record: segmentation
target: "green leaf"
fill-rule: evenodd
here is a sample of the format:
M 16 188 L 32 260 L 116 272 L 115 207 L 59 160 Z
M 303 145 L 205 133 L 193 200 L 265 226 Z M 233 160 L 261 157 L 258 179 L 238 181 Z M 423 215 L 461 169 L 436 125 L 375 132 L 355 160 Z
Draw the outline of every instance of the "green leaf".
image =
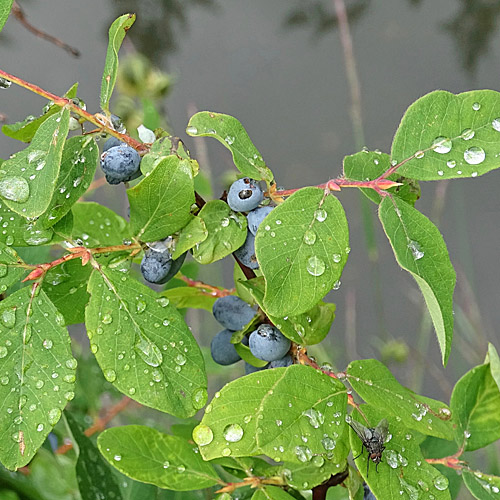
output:
M 491 373 L 489 364 L 484 364 L 475 367 L 464 375 L 455 385 L 451 398 L 450 405 L 455 419 L 458 425 L 455 431 L 455 440 L 459 446 L 465 443 L 465 450 L 469 451 L 484 447 L 500 438 L 500 391 Z
M 498 499 L 498 494 L 500 491 L 500 477 L 482 473 L 482 472 L 463 469 L 462 474 L 463 480 L 466 486 L 474 497 L 479 500 L 494 500 Z
M 496 349 L 492 343 L 488 343 L 488 351 L 485 362 L 490 364 L 490 368 L 491 374 L 500 391 L 500 358 Z
M 379 217 L 399 265 L 414 277 L 422 293 L 433 322 L 442 356 L 443 366 L 447 363 L 451 349 L 451 345 L 453 334 L 453 293 L 456 280 L 456 275 L 450 260 L 446 245 L 438 229 L 429 219 L 402 200 L 386 197 L 379 206 Z
M 4 197 L 3 202 L 9 209 L 27 218 L 38 217 L 48 209 L 53 194 L 57 184 L 63 148 L 69 128 L 69 110 L 63 109 L 46 120 L 39 128 L 35 134 L 31 143 L 27 148 L 21 151 L 2 164 L 3 176 L 2 181 L 5 191 L 0 187 L 0 194 Z M 6 191 L 9 193 L 6 198 Z
M 252 496 L 252 500 L 294 500 L 294 497 L 284 491 L 283 489 L 276 486 L 270 486 L 266 485 L 257 490 Z
M 4 415 L 0 420 L 0 432 L 4 437 L 0 444 L 0 460 L 5 467 L 12 470 L 27 464 L 32 458 L 60 417 L 63 409 L 74 394 L 75 371 L 77 364 L 71 353 L 70 338 L 64 326 L 64 320 L 43 291 L 32 293 L 32 287 L 24 287 L 0 303 L 0 397 L 4 410 Z
M 296 192 L 266 216 L 266 225 L 260 224 L 255 241 L 257 258 L 266 281 L 266 289 L 264 303 L 265 312 L 275 316 L 297 315 L 310 309 L 333 288 L 340 277 L 349 252 L 348 227 L 344 210 L 338 199 L 318 188 L 308 187 Z
M 347 455 L 345 428 L 345 415 L 347 399 L 346 390 L 342 383 L 308 366 L 294 365 L 287 368 L 278 368 L 257 372 L 230 382 L 216 396 L 207 407 L 200 426 L 192 433 L 205 460 L 223 456 L 235 457 L 265 454 L 274 460 L 313 464 L 320 467 L 326 459 L 343 464 Z
M 110 209 L 95 202 L 78 202 L 73 206 L 72 211 L 74 218 L 74 224 L 72 234 L 73 239 L 78 242 L 79 245 L 91 248 L 102 246 L 120 245 L 125 240 L 130 240 L 131 236 L 129 226 L 125 219 L 118 215 Z
M 217 297 L 212 295 L 208 292 L 204 291 L 199 288 L 184 286 L 165 290 L 162 292 L 162 296 L 167 297 L 174 306 L 179 309 L 186 308 L 199 309 L 203 309 L 211 312 L 214 303 Z
M 12 7 L 13 1 L 14 0 L 0 0 L 0 31 L 2 30 L 4 25 L 7 20 Z
M 418 441 L 403 423 L 398 421 L 396 417 L 390 417 L 382 410 L 378 410 L 368 405 L 363 405 L 362 410 L 368 419 L 369 423 L 363 421 L 355 411 L 352 416 L 367 427 L 374 428 L 382 418 L 386 418 L 389 424 L 389 433 L 385 443 L 385 449 L 382 454 L 382 460 L 376 468 L 372 461 L 367 474 L 368 453 L 362 449 L 362 442 L 356 433 L 350 429 L 350 439 L 353 456 L 359 455 L 355 462 L 358 469 L 376 498 L 384 499 L 395 498 L 433 498 L 437 500 L 450 500 L 450 494 L 448 488 L 448 479 L 436 469 L 427 463 L 422 455 Z
M 32 116 L 28 116 L 25 120 L 11 124 L 7 124 L 2 127 L 2 132 L 7 136 L 23 142 L 31 142 L 36 132 L 42 123 L 43 123 L 51 116 L 61 111 L 61 106 L 55 104 L 51 101 L 44 107 L 43 114 L 36 118 Z M 78 87 L 78 83 L 75 83 L 64 95 L 64 97 L 71 99 L 76 97 Z
M 259 180 L 264 180 L 269 184 L 273 182 L 273 174 L 266 165 L 262 157 L 250 139 L 247 133 L 239 121 L 235 118 L 231 116 L 212 112 L 204 111 L 194 114 L 189 121 L 186 131 L 189 135 L 196 137 L 205 136 L 213 137 L 223 144 L 231 152 L 233 159 L 235 165 L 243 175 Z
M 261 367 L 267 366 L 268 362 L 259 359 L 254 356 L 251 352 L 249 348 L 240 342 L 233 344 L 237 352 L 243 360 L 252 365 L 252 366 Z
M 47 228 L 55 224 L 68 213 L 71 208 L 87 190 L 93 180 L 99 158 L 99 150 L 92 136 L 76 136 L 69 139 L 64 146 L 57 185 L 47 210 L 37 222 L 38 227 Z
M 344 157 L 343 165 L 344 169 L 344 176 L 348 179 L 360 181 L 373 180 L 379 177 L 391 167 L 390 156 L 379 151 L 371 152 L 363 149 L 363 151 L 349 156 Z M 403 177 L 396 173 L 387 178 L 390 180 L 404 184 L 386 191 L 397 196 L 413 206 L 420 196 L 420 187 L 417 181 Z M 381 196 L 372 189 L 361 189 L 361 192 L 369 199 L 378 205 L 381 200 Z
M 332 304 L 320 302 L 308 311 L 296 316 L 279 316 L 267 315 L 273 324 L 289 339 L 301 345 L 313 345 L 322 341 L 328 333 L 335 318 L 335 313 L 336 305 Z M 240 285 L 249 290 L 253 298 L 260 307 L 264 309 L 264 299 L 265 281 L 263 277 L 258 277 L 250 280 L 240 281 Z
M 208 233 L 207 238 L 202 241 L 193 248 L 193 256 L 195 260 L 202 264 L 208 264 L 224 258 L 242 246 L 245 241 L 247 234 L 247 222 L 246 217 L 242 214 L 233 212 L 226 203 L 221 200 L 212 200 L 205 204 L 199 213 L 199 217 L 203 219 Z
M 195 201 L 193 180 L 191 167 L 188 161 L 180 159 L 176 156 L 169 156 L 162 160 L 149 175 L 135 186 L 127 191 L 130 204 L 130 222 L 133 234 L 142 241 L 156 241 L 167 237 L 185 226 L 192 218 L 190 210 Z
M 193 177 L 197 175 L 199 169 L 198 162 L 195 160 L 191 159 L 189 153 L 185 147 L 184 143 L 177 137 L 170 136 L 166 136 L 160 138 L 153 143 L 148 153 L 142 157 L 140 167 L 143 175 L 147 176 L 164 159 L 173 155 L 181 159 L 189 161 L 193 172 Z
M 87 291 L 87 285 L 92 269 L 90 265 L 82 266 L 81 259 L 67 261 L 49 270 L 42 284 L 43 289 L 59 311 L 63 316 L 66 325 L 81 323 L 85 322 L 85 307 L 90 297 Z
M 23 261 L 13 249 L 0 242 L 0 293 L 4 293 L 11 285 L 19 281 L 21 277 L 27 273 L 27 268 Z
M 163 297 L 134 279 L 117 271 L 99 269 L 92 272 L 88 287 L 91 297 L 86 309 L 86 321 L 87 333 L 91 342 L 91 348 L 106 378 L 120 391 L 144 405 L 184 418 L 191 416 L 205 405 L 207 394 L 203 359 L 200 350 L 189 329 L 176 309 Z
M 98 437 L 98 446 L 105 459 L 125 475 L 139 481 L 176 491 L 186 491 L 206 488 L 216 484 L 220 481 L 212 465 L 205 463 L 195 447 L 182 438 L 165 434 L 149 427 L 137 425 L 129 425 L 106 430 Z
M 409 428 L 414 429 L 426 435 L 430 435 L 452 441 L 454 433 L 450 410 L 444 403 L 416 394 L 399 384 L 389 370 L 380 362 L 374 359 L 367 359 L 351 362 L 346 371 L 348 380 L 353 388 L 367 403 L 376 407 L 383 408 L 386 414 L 399 417 L 402 424 Z
M 500 139 L 500 93 L 490 90 L 476 90 L 455 95 L 445 91 L 434 91 L 419 99 L 408 108 L 395 135 L 392 146 L 392 159 L 398 162 L 411 159 L 398 169 L 399 174 L 419 180 L 432 180 L 480 176 L 498 167 L 500 162 L 497 156 Z
M 72 440 L 77 454 L 76 473 L 80 494 L 83 500 L 94 500 L 100 498 L 106 498 L 118 500 L 122 499 L 121 492 L 108 464 L 99 453 L 96 447 L 90 439 L 85 435 L 80 427 L 72 416 L 66 412 L 65 417 L 72 435 Z
M 121 46 L 123 40 L 127 32 L 133 24 L 136 18 L 135 14 L 124 14 L 115 20 L 112 24 L 109 30 L 109 39 L 101 87 L 100 102 L 101 108 L 105 111 L 109 111 L 109 102 L 116 82 L 118 67 L 118 52 Z
M 193 217 L 188 224 L 181 229 L 175 245 L 175 249 L 172 254 L 172 258 L 176 259 L 199 243 L 205 240 L 208 236 L 208 232 L 204 221 L 199 217 Z

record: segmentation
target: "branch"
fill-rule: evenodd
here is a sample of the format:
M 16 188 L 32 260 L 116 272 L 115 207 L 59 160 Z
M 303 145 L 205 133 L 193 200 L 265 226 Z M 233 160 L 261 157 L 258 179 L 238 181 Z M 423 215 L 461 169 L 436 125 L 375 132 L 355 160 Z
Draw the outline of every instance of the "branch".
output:
M 79 57 L 81 52 L 77 49 L 64 42 L 58 38 L 43 31 L 35 27 L 28 21 L 24 12 L 18 2 L 14 0 L 13 6 L 11 11 L 13 15 L 25 28 L 36 36 L 40 38 L 44 39 L 50 42 L 63 49 L 75 57 Z
M 201 281 L 193 280 L 184 275 L 180 275 L 179 278 L 183 281 L 190 287 L 192 287 L 200 289 L 204 295 L 215 297 L 223 297 L 229 295 L 235 294 L 235 289 L 222 289 L 218 287 L 211 285 L 205 283 Z
M 96 419 L 93 425 L 85 430 L 84 433 L 87 437 L 93 436 L 92 435 L 105 429 L 107 425 L 112 419 L 126 408 L 132 401 L 131 399 L 124 395 L 121 400 L 113 406 L 109 408 L 103 417 Z M 55 452 L 57 454 L 64 454 L 73 448 L 73 443 L 68 443 L 60 446 Z

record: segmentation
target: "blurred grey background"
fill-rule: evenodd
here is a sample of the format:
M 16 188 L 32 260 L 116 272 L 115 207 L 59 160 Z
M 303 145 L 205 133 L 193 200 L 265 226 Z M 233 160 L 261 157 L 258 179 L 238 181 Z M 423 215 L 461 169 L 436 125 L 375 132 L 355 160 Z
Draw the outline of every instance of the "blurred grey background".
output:
M 59 48 L 28 33 L 15 19 L 10 18 L 0 38 L 0 68 L 61 95 L 76 81 L 80 82 L 79 96 L 87 102 L 88 111 L 98 112 L 100 83 L 106 50 L 108 26 L 119 14 L 136 11 L 138 18 L 122 51 L 139 50 L 174 78 L 173 90 L 163 103 L 173 133 L 185 139 L 193 154 L 208 158 L 217 198 L 223 189 L 222 174 L 232 168 L 229 152 L 210 138 L 196 143 L 184 133 L 191 110 L 212 110 L 237 116 L 275 174 L 278 184 L 290 188 L 321 183 L 342 173 L 342 158 L 357 151 L 350 115 L 350 93 L 332 0 L 143 0 L 139 2 L 114 0 L 24 0 L 21 4 L 31 23 L 81 50 L 81 58 L 75 59 Z M 440 225 L 459 279 L 455 295 L 455 339 L 448 368 L 442 370 L 438 346 L 430 327 L 418 289 L 409 275 L 399 269 L 376 218 L 376 206 L 368 205 L 374 224 L 378 259 L 369 259 L 360 193 L 347 189 L 338 195 L 347 212 L 351 233 L 351 252 L 339 290 L 331 293 L 329 299 L 337 304 L 337 318 L 328 339 L 312 350 L 320 361 L 332 361 L 339 370 L 356 357 L 382 357 L 403 383 L 417 390 L 423 385 L 426 395 L 448 399 L 452 384 L 472 366 L 483 361 L 488 340 L 499 346 L 500 300 L 499 286 L 500 204 L 498 189 L 500 173 L 494 172 L 480 178 L 442 183 L 424 183 L 417 207 Z M 389 152 L 392 137 L 406 108 L 421 95 L 439 88 L 459 93 L 474 88 L 500 89 L 500 4 L 492 0 L 418 0 L 346 1 L 360 81 L 365 147 Z M 14 85 L 7 91 L 0 91 L 0 111 L 10 123 L 39 112 L 44 100 Z M 188 317 L 195 334 L 205 346 L 219 327 L 202 311 Z M 98 190 L 93 197 L 125 215 L 127 203 L 123 186 Z M 203 278 L 233 287 L 230 262 L 214 270 L 201 273 Z M 4 159 L 21 148 L 20 143 L 0 135 L 0 157 Z M 407 352 L 408 363 L 397 362 Z M 233 370 L 241 375 L 242 366 Z

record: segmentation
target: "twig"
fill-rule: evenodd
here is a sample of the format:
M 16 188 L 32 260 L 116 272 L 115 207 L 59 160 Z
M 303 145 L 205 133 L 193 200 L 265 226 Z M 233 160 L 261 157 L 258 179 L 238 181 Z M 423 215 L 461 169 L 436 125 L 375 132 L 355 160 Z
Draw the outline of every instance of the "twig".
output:
M 214 297 L 222 297 L 234 294 L 235 289 L 222 289 L 213 285 L 209 285 L 201 281 L 193 280 L 186 276 L 182 275 L 178 277 L 183 281 L 190 287 L 197 288 L 201 290 L 203 294 Z
M 43 31 L 37 28 L 30 23 L 27 19 L 25 14 L 23 10 L 16 0 L 14 1 L 12 9 L 12 14 L 25 28 L 36 36 L 43 39 L 48 41 L 63 49 L 70 54 L 75 57 L 79 57 L 81 52 L 77 49 L 64 42 L 58 38 Z
M 347 467 L 345 470 L 332 476 L 327 480 L 321 484 L 313 488 L 312 491 L 313 493 L 312 500 L 324 500 L 326 499 L 328 488 L 336 486 L 342 484 L 349 474 L 349 470 Z
M 92 435 L 105 429 L 107 425 L 112 419 L 126 408 L 132 401 L 131 399 L 124 395 L 121 400 L 113 406 L 107 410 L 106 414 L 101 418 L 96 419 L 93 425 L 85 430 L 84 433 L 87 437 L 93 436 Z M 55 452 L 57 454 L 64 454 L 73 448 L 73 443 L 68 443 L 60 446 Z

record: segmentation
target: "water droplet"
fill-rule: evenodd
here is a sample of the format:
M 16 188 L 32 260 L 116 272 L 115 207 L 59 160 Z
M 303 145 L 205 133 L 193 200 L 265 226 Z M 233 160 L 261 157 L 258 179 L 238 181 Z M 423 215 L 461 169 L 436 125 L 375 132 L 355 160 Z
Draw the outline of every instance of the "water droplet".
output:
M 475 165 L 479 164 L 483 162 L 485 158 L 485 154 L 484 150 L 480 147 L 475 147 L 475 146 L 465 150 L 464 155 L 464 159 L 467 163 L 471 165 Z
M 432 146 L 433 150 L 438 153 L 443 154 L 450 152 L 452 148 L 452 141 L 448 138 L 441 136 L 440 136 L 433 140 Z
M 477 102 L 474 102 L 472 106 L 472 108 L 474 111 L 478 111 L 481 107 L 481 104 Z
M 192 399 L 193 407 L 198 410 L 199 409 L 203 408 L 203 407 L 206 403 L 208 396 L 206 389 L 202 388 L 200 388 L 193 392 Z
M 311 462 L 314 466 L 319 467 L 323 466 L 324 462 L 325 462 L 324 458 L 320 455 L 317 455 L 313 457 Z
M 332 258 L 334 263 L 339 263 L 341 260 L 341 254 L 333 254 Z
M 163 361 L 163 357 L 159 348 L 152 342 L 144 336 L 140 335 L 139 340 L 135 346 L 141 358 L 147 364 L 152 367 L 156 367 L 160 366 Z
M 52 239 L 53 235 L 53 231 L 50 229 L 38 230 L 34 230 L 28 227 L 28 228 L 23 235 L 23 239 L 28 245 L 32 246 L 36 246 L 41 245 L 47 243 Z
M 49 410 L 48 417 L 49 422 L 51 425 L 55 425 L 59 420 L 61 416 L 61 410 L 57 408 L 56 408 Z
M 304 243 L 308 245 L 312 245 L 315 243 L 316 239 L 316 234 L 315 232 L 311 230 L 307 230 L 304 234 L 303 239 Z
M 500 132 L 500 118 L 497 118 L 492 121 L 492 126 L 496 131 Z
M 136 310 L 138 314 L 140 314 L 145 311 L 145 310 L 147 306 L 146 302 L 142 300 L 138 300 L 136 303 Z
M 16 312 L 15 314 L 16 309 L 15 308 L 11 308 L 9 309 L 5 309 L 1 314 L 1 320 L 3 325 L 7 328 L 12 328 L 15 326 L 16 320 Z
M 8 375 L 5 375 L 0 378 L 0 384 L 5 386 L 6 385 L 8 384 L 10 380 Z
M 308 418 L 309 419 L 309 423 L 312 427 L 317 429 L 318 428 L 324 423 L 324 415 L 320 412 L 312 408 L 306 410 L 301 414 L 304 416 Z
M 186 363 L 186 357 L 182 354 L 180 353 L 175 356 L 174 360 L 177 365 L 182 366 Z
M 415 158 L 419 159 L 423 158 L 425 153 L 423 152 L 425 151 L 418 151 L 414 154 Z
M 134 387 L 130 387 L 128 391 L 130 395 L 134 395 L 136 393 L 136 389 Z
M 394 469 L 398 468 L 398 460 L 396 452 L 392 450 L 386 450 L 384 454 L 384 456 L 385 460 L 390 467 Z
M 243 436 L 244 432 L 242 428 L 239 424 L 228 424 L 224 429 L 223 433 L 224 439 L 229 442 L 237 442 L 241 440 Z
M 443 475 L 439 475 L 433 479 L 433 483 L 435 488 L 440 491 L 445 491 L 448 487 L 449 483 L 448 479 L 444 476 Z
M 0 359 L 6 357 L 8 353 L 8 351 L 6 347 L 4 346 L 0 346 Z
M 111 383 L 115 381 L 116 379 L 116 372 L 112 369 L 105 369 L 103 373 L 107 381 L 111 382 Z
M 420 245 L 417 241 L 410 240 L 407 246 L 411 251 L 415 260 L 418 260 L 424 257 L 424 250 L 423 252 Z
M 111 314 L 109 313 L 105 313 L 102 318 L 102 323 L 107 324 L 105 325 L 112 323 L 113 319 Z
M 49 350 L 50 349 L 53 347 L 53 341 L 49 339 L 45 339 L 42 344 L 44 348 Z
M 326 268 L 324 261 L 320 259 L 320 258 L 316 256 L 311 256 L 307 261 L 306 268 L 309 274 L 313 276 L 321 276 L 324 272 Z
M 168 306 L 169 302 L 169 299 L 165 297 L 161 297 L 157 299 L 156 298 L 156 302 L 162 307 L 164 307 Z
M 335 281 L 335 282 L 332 287 L 332 290 L 337 290 L 339 289 L 341 285 L 341 281 L 339 280 Z
M 39 432 L 43 431 L 44 427 L 44 424 L 40 423 L 40 425 L 39 423 L 36 429 L 38 433 Z
M 29 184 L 24 178 L 12 176 L 13 177 L 5 177 L 0 180 L 0 196 L 6 199 L 14 201 L 19 203 L 23 203 L 27 201 L 29 197 Z
M 451 160 L 447 161 L 447 166 L 450 168 L 454 168 L 456 165 L 456 161 L 454 160 Z
M 93 354 L 95 354 L 99 351 L 97 350 L 99 349 L 97 344 L 91 343 L 90 345 L 90 349 Z
M 194 441 L 200 446 L 205 446 L 211 443 L 213 439 L 213 432 L 211 428 L 203 424 L 198 424 L 193 430 L 192 436 Z
M 314 213 L 315 218 L 318 222 L 322 222 L 326 219 L 328 215 L 326 211 L 323 209 L 317 209 Z
M 468 128 L 462 131 L 461 138 L 465 140 L 469 140 L 475 137 L 475 133 L 472 129 Z
M 67 368 L 75 370 L 77 368 L 77 364 L 78 364 L 76 359 L 75 358 L 71 358 L 67 360 L 66 361 L 65 363 Z
M 199 132 L 198 131 L 197 127 L 192 126 L 188 126 L 186 129 L 186 132 L 191 135 L 195 135 Z
M 44 381 L 41 379 L 40 379 L 36 381 L 35 386 L 37 389 L 41 389 L 44 385 Z
M 68 383 L 74 383 L 76 379 L 76 377 L 74 373 L 70 373 L 72 374 L 68 374 L 63 377 L 63 380 Z
M 445 173 L 441 170 L 437 170 L 439 171 L 437 172 L 439 176 L 443 176 L 444 174 Z
M 232 451 L 228 448 L 224 448 L 221 453 L 223 454 L 221 455 L 228 457 L 226 456 L 230 456 L 231 452 Z
M 312 457 L 312 453 L 310 449 L 308 447 L 302 446 L 296 446 L 295 449 L 295 453 L 299 461 L 304 463 L 310 461 Z

